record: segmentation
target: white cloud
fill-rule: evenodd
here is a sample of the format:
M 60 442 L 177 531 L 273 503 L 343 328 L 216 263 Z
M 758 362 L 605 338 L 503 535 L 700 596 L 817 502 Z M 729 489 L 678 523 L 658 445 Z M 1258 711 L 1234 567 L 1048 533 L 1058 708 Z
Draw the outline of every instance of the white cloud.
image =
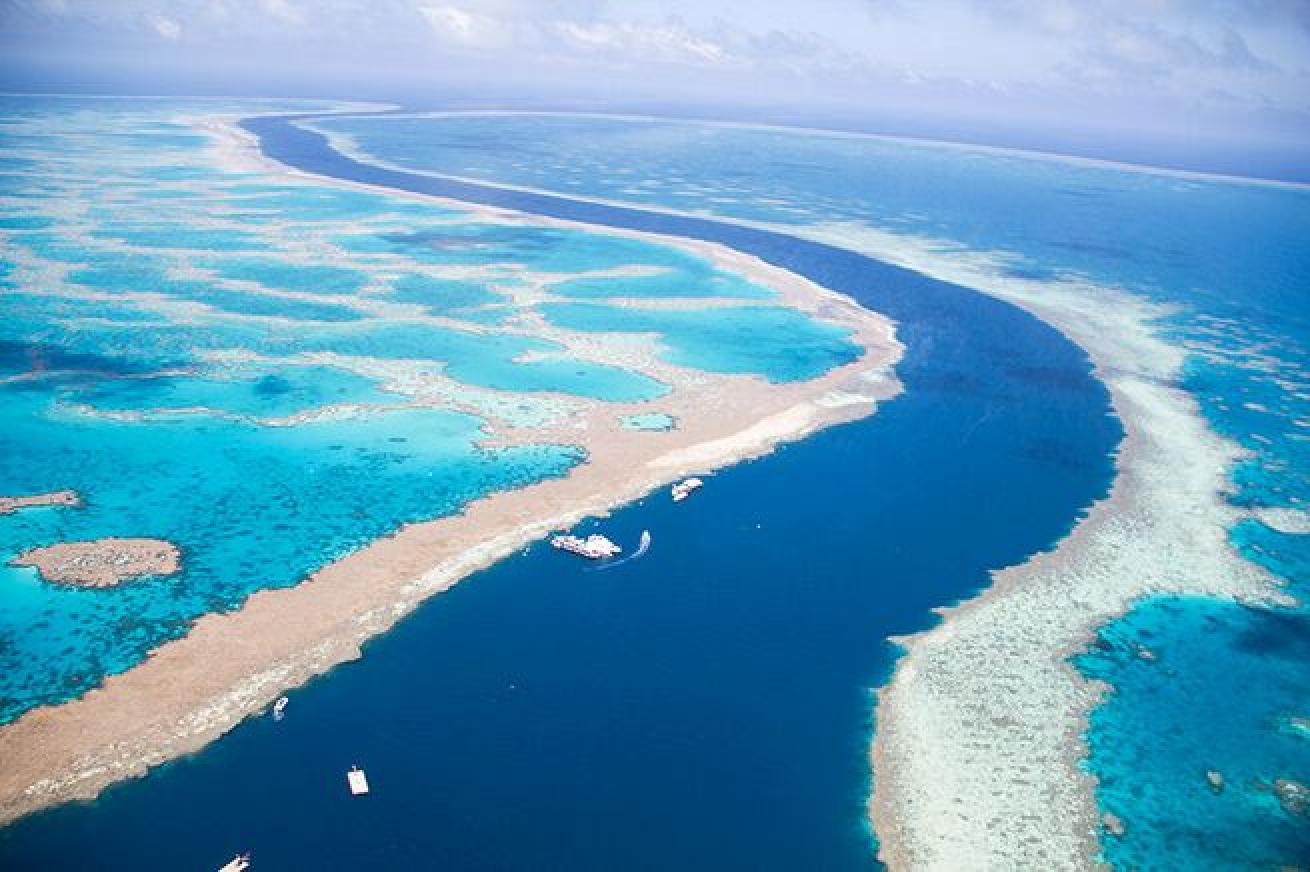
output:
M 425 4 L 417 8 L 439 41 L 462 49 L 517 53 L 518 58 L 529 56 L 539 59 L 612 62 L 627 66 L 640 63 L 721 64 L 731 62 L 731 54 L 719 41 L 693 30 L 676 17 L 654 22 L 615 19 L 600 16 L 592 9 L 570 4 L 522 4 L 508 0 L 470 0 L 462 5 Z
M 682 23 L 673 21 L 652 25 L 628 22 L 624 23 L 558 21 L 551 28 L 571 49 L 620 56 L 632 61 L 717 64 L 729 63 L 732 59 L 725 47 L 713 40 L 693 33 Z
M 260 0 L 260 7 L 266 15 L 288 24 L 299 25 L 305 22 L 304 10 L 287 0 Z
M 419 7 L 418 11 L 424 18 L 438 39 L 461 46 L 481 48 L 490 48 L 503 45 L 511 41 L 511 29 L 499 18 L 453 6 L 428 5 Z
M 1280 115 L 1288 129 L 1310 129 L 1310 3 L 1305 0 L 933 0 L 824 0 L 807 4 L 743 0 L 196 0 L 0 0 L 0 50 L 64 54 L 71 69 L 84 62 L 73 49 L 87 39 L 153 65 L 148 49 L 162 40 L 187 42 L 192 69 L 222 71 L 237 52 L 252 69 L 262 66 L 271 77 L 369 83 L 374 88 L 498 83 L 560 92 L 662 95 L 752 101 L 918 110 L 935 105 L 944 113 L 1015 114 L 1062 119 L 1070 106 L 1114 118 L 1150 119 L 1166 110 L 1187 121 L 1215 108 Z
M 182 33 L 182 27 L 176 20 L 157 13 L 147 13 L 145 17 L 146 23 L 161 37 L 170 41 L 176 41 Z

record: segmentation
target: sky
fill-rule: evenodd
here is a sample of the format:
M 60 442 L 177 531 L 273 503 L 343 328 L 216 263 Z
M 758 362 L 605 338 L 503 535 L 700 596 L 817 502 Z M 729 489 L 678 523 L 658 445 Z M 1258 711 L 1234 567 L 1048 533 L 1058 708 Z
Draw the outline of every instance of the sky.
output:
M 1310 138 L 1310 0 L 623 0 L 0 0 L 0 90 L 151 93 L 268 94 L 358 97 L 440 105 L 519 105 L 582 109 L 657 110 L 962 138 L 1009 144 L 1128 142 L 1200 152 L 1305 155 Z

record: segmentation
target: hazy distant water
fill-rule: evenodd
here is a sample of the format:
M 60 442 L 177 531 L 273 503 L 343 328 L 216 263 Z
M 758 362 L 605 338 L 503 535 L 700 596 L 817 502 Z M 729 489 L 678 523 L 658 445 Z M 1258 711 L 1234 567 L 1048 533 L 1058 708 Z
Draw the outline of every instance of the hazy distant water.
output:
M 959 251 L 989 254 L 1002 274 L 1049 280 L 1085 278 L 1179 307 L 1161 330 L 1193 351 L 1184 386 L 1195 394 L 1212 426 L 1250 450 L 1250 459 L 1234 471 L 1231 501 L 1244 507 L 1310 508 L 1310 214 L 1310 191 L 1143 173 L 935 146 L 678 123 L 636 123 L 609 119 L 521 116 L 333 120 L 315 126 L 348 135 L 365 151 L 399 167 L 599 198 L 799 227 L 838 223 L 904 234 L 908 241 L 938 240 Z M 1129 822 L 1127 837 L 1106 842 L 1107 857 L 1121 868 L 1238 866 L 1310 857 L 1310 819 L 1280 806 L 1268 787 L 1279 777 L 1310 784 L 1310 736 L 1279 726 L 1310 711 L 1310 666 L 1302 650 L 1310 618 L 1305 610 L 1258 612 L 1220 603 L 1154 600 L 1105 631 L 1103 647 L 1079 663 L 1119 688 L 1093 719 L 1091 766 L 1101 779 L 1101 804 Z M 1310 535 L 1278 531 L 1252 519 L 1232 532 L 1236 547 L 1280 576 L 1303 599 L 1310 594 Z M 1203 774 L 1210 768 L 1231 774 L 1223 794 L 1210 791 Z M 1135 656 L 1140 642 L 1159 654 L 1151 664 Z M 1222 853 L 1208 846 L 1232 834 Z

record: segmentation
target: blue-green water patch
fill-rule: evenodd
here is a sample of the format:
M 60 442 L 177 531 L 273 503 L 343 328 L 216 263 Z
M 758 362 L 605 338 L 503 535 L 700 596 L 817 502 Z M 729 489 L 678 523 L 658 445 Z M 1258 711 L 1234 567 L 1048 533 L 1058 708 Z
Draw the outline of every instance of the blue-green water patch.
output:
M 333 295 L 350 295 L 358 292 L 366 282 L 367 276 L 358 270 L 328 265 L 295 263 L 269 258 L 249 258 L 207 260 L 205 265 L 224 278 L 258 283 L 270 288 L 302 293 Z
M 608 332 L 658 332 L 665 348 L 661 355 L 671 363 L 712 372 L 759 375 L 775 383 L 799 381 L 813 378 L 860 357 L 860 348 L 849 340 L 850 330 L 818 322 L 793 309 L 770 306 L 717 307 L 699 310 L 652 310 L 581 303 L 542 304 L 541 309 L 550 323 L 572 330 Z
M 1267 569 L 1275 575 L 1290 582 L 1290 593 L 1303 598 L 1310 589 L 1310 535 L 1278 531 L 1254 519 L 1244 519 L 1231 529 L 1229 535 L 1230 542 L 1243 556 Z
M 204 292 L 211 286 L 204 281 L 171 278 L 159 261 L 149 257 L 113 252 L 100 259 L 100 265 L 70 271 L 67 275 L 67 281 L 99 290 L 115 293 L 153 293 L 186 298 L 191 294 Z
M 1310 717 L 1310 679 L 1303 665 L 1310 660 L 1310 614 L 1304 611 L 1255 609 L 1215 600 L 1170 597 L 1149 600 L 1101 630 L 1097 646 L 1076 661 L 1083 673 L 1113 684 L 1114 690 L 1091 717 L 1089 766 L 1097 773 L 1100 806 L 1124 820 L 1125 835 L 1103 837 L 1104 856 L 1119 869 L 1269 869 L 1293 866 L 1310 856 L 1310 808 L 1297 811 L 1279 799 L 1274 787 L 1280 778 L 1310 786 L 1310 740 L 1286 728 L 1291 719 Z M 1223 786 L 1211 785 L 1207 772 L 1218 773 Z
M 146 187 L 132 190 L 132 198 L 139 200 L 188 200 L 197 198 L 203 195 L 202 191 L 179 188 Z
M 358 320 L 363 316 L 356 310 L 340 305 L 287 298 L 226 288 L 205 280 L 171 278 L 157 262 L 128 255 L 117 258 L 115 265 L 71 271 L 68 276 L 69 281 L 112 292 L 146 292 L 162 294 L 184 301 L 201 303 L 226 313 L 248 316 L 276 317 L 297 320 L 324 322 L 342 322 Z
M 626 429 L 640 431 L 662 432 L 676 430 L 677 419 L 673 416 L 666 413 L 651 412 L 627 415 L 620 418 L 620 424 Z
M 201 408 L 260 418 L 279 418 L 334 404 L 397 404 L 399 397 L 380 390 L 375 381 L 338 368 L 318 366 L 267 366 L 260 369 L 208 375 L 162 375 L 146 378 L 88 380 L 77 386 L 66 386 L 62 399 L 107 411 L 138 411 Z
M 203 291 L 195 291 L 187 295 L 187 299 L 205 304 L 226 313 L 245 316 L 286 318 L 295 321 L 326 322 L 347 322 L 359 320 L 363 317 L 359 312 L 346 306 L 285 298 L 241 291 L 211 288 Z
M 0 229 L 43 229 L 54 225 L 55 220 L 47 216 L 32 214 L 6 214 L 0 216 Z
M 12 244 L 21 245 L 44 259 L 62 263 L 83 264 L 89 256 L 85 246 L 73 243 L 56 233 L 45 230 L 35 230 L 26 232 L 10 234 L 8 241 Z
M 211 169 L 183 166 L 168 166 L 162 167 L 140 168 L 132 171 L 132 175 L 163 181 L 212 181 L 229 174 L 220 173 Z
M 573 273 L 609 269 L 635 264 L 646 266 L 703 268 L 703 260 L 675 248 L 639 239 L 562 228 L 468 222 L 447 225 L 414 232 L 382 234 L 374 240 L 356 238 L 353 244 L 357 250 L 402 252 L 428 262 L 459 264 L 477 264 L 494 261 L 513 263 L 538 271 Z
M 110 303 L 100 300 L 89 300 L 16 292 L 0 295 L 0 311 L 7 323 L 7 333 L 11 336 L 45 331 L 55 322 L 82 319 L 140 324 L 156 320 L 158 316 L 129 304 Z M 0 286 L 12 283 L 0 282 Z
M 173 132 L 142 132 L 138 133 L 110 134 L 108 137 L 111 142 L 117 140 L 116 144 L 125 145 L 143 149 L 173 151 L 193 151 L 208 144 L 209 139 L 201 135 Z
M 599 277 L 584 277 L 550 284 L 551 292 L 561 296 L 582 299 L 617 297 L 686 298 L 707 297 L 721 297 L 751 299 L 765 299 L 776 296 L 774 292 L 739 276 L 705 268 L 669 270 L 650 275 Z
M 483 285 L 472 281 L 434 277 L 410 273 L 397 279 L 392 284 L 390 296 L 393 301 L 421 305 L 434 315 L 446 315 L 467 314 L 468 310 L 494 304 L 505 304 L 510 298 L 490 290 Z
M 229 187 L 227 192 L 243 195 L 239 201 L 244 206 L 260 210 L 268 210 L 270 219 L 304 221 L 343 220 L 357 221 L 371 217 L 394 214 L 415 218 L 439 218 L 455 216 L 461 213 L 432 204 L 412 202 L 365 192 L 321 187 L 287 187 L 272 185 L 241 185 Z
M 99 238 L 109 239 L 145 248 L 202 250 L 207 251 L 241 251 L 265 249 L 268 245 L 249 232 L 228 228 L 204 228 L 181 225 L 138 225 L 118 224 L 97 227 L 93 235 Z
M 446 364 L 445 372 L 455 379 L 469 385 L 513 392 L 560 392 L 612 402 L 631 402 L 657 398 L 669 392 L 667 386 L 642 374 L 618 367 L 554 356 L 525 361 L 518 358 L 529 353 L 557 355 L 564 349 L 554 343 L 522 336 L 464 331 L 426 325 L 369 323 L 356 328 L 326 328 L 306 334 L 271 337 L 255 345 L 264 353 L 288 354 L 300 351 L 326 351 L 385 359 L 429 360 Z
M 37 167 L 37 163 L 33 160 L 10 155 L 0 155 L 0 171 L 9 172 L 28 172 L 33 170 Z M 11 138 L 6 136 L 0 143 L 6 147 L 13 147 L 7 140 Z

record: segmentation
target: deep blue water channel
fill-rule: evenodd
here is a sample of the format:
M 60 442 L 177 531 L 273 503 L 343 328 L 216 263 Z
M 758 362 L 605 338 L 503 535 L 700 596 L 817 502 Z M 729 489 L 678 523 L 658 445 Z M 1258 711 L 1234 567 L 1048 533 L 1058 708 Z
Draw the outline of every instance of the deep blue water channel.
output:
M 431 600 L 390 633 L 366 645 L 365 656 L 292 694 L 286 719 L 253 718 L 201 753 L 109 790 L 98 801 L 43 812 L 0 831 L 0 869 L 215 869 L 239 850 L 253 852 L 256 869 L 438 868 L 451 870 L 776 869 L 869 869 L 877 866 L 865 817 L 873 688 L 886 681 L 897 654 L 886 638 L 928 626 L 932 608 L 966 597 L 986 583 L 988 570 L 1015 563 L 1057 541 L 1112 481 L 1112 453 L 1123 433 L 1083 353 L 1051 328 L 1007 304 L 842 250 L 743 227 L 436 179 L 362 165 L 333 152 L 321 137 L 273 117 L 246 121 L 269 155 L 308 172 L 592 223 L 718 241 L 814 279 L 896 319 L 907 353 L 898 370 L 907 391 L 864 421 L 845 425 L 715 475 L 704 490 L 676 508 L 662 491 L 605 519 L 604 531 L 630 547 L 645 528 L 655 538 L 647 557 L 602 573 L 539 544 Z M 348 797 L 343 774 L 355 762 L 366 768 L 374 792 L 364 799 Z

